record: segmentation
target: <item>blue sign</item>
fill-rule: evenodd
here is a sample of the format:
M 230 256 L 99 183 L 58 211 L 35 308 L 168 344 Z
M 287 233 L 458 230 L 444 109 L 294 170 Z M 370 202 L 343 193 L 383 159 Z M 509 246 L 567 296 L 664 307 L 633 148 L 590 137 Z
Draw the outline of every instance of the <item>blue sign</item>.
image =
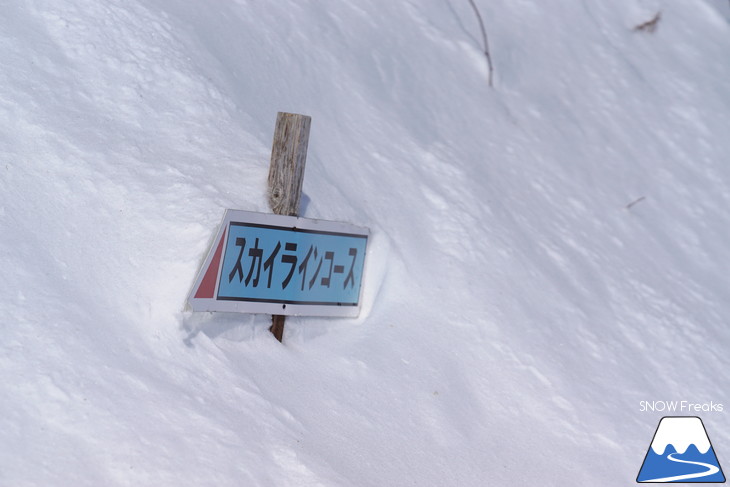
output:
M 217 245 L 212 248 L 189 298 L 193 310 L 257 312 L 275 314 L 288 314 L 354 316 L 359 312 L 361 286 L 368 239 L 368 230 L 348 224 L 283 216 L 228 210 L 216 238 Z

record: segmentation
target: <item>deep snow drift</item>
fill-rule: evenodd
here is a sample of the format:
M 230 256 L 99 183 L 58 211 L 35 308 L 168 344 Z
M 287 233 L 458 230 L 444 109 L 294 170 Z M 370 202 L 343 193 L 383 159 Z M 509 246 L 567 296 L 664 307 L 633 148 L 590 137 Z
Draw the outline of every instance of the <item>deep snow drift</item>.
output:
M 409 2 L 110 0 L 5 2 L 0 20 L 0 235 L 2 340 L 0 344 L 0 485 L 26 485 L 619 485 L 633 482 L 662 412 L 640 412 L 641 400 L 727 401 L 730 334 L 730 165 L 730 8 L 726 2 L 476 0 L 487 28 L 495 69 L 494 88 L 489 89 L 478 24 L 467 0 Z M 305 186 L 305 217 L 346 221 L 372 229 L 363 314 L 357 319 L 288 319 L 284 347 L 272 338 L 266 316 L 192 314 L 182 306 L 225 208 L 268 212 L 264 191 L 276 111 L 302 112 L 313 118 Z M 703 414 L 720 462 L 730 453 L 727 413 Z M 633 30 L 662 10 L 654 33 Z

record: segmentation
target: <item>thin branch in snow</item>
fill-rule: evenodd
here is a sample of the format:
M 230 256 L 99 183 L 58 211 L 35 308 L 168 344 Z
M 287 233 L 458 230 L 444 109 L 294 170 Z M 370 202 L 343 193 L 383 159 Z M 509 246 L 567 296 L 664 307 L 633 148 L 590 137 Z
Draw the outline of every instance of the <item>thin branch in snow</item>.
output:
M 634 27 L 634 31 L 644 31 L 652 33 L 656 30 L 658 23 L 661 19 L 661 11 L 658 11 L 652 19 L 638 25 Z
M 480 27 L 483 40 L 483 44 L 484 54 L 486 58 L 488 66 L 488 83 L 490 87 L 492 87 L 493 67 L 489 47 L 488 40 L 486 32 L 482 18 L 474 0 L 468 0 L 477 18 Z
M 629 210 L 635 205 L 645 200 L 647 198 L 644 196 L 642 196 L 637 199 L 626 205 L 625 209 Z

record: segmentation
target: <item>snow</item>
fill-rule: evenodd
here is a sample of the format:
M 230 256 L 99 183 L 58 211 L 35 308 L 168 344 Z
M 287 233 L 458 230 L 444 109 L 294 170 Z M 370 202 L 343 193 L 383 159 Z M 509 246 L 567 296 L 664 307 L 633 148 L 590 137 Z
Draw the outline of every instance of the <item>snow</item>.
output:
M 0 21 L 0 236 L 2 341 L 0 345 L 0 485 L 612 485 L 635 478 L 661 413 L 639 412 L 639 401 L 674 399 L 723 403 L 728 385 L 730 190 L 730 5 L 723 2 L 477 0 L 488 33 L 495 70 L 494 89 L 489 89 L 477 22 L 467 1 L 351 2 L 125 0 L 19 0 L 5 4 Z M 185 312 L 183 303 L 226 207 L 266 213 L 265 186 L 276 111 L 303 113 L 312 116 L 303 216 L 347 222 L 372 229 L 363 311 L 358 319 L 293 318 L 287 321 L 283 347 L 268 331 L 268 317 Z M 730 445 L 725 413 L 703 416 L 721 462 Z M 653 34 L 632 30 L 662 10 L 662 18 Z

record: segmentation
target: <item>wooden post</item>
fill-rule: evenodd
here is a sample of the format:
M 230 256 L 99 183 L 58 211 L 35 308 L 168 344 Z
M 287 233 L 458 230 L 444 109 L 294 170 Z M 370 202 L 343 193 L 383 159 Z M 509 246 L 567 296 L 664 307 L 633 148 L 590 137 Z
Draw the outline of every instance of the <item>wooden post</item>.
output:
M 293 216 L 299 216 L 299 210 L 306 159 L 311 121 L 311 117 L 304 115 L 278 112 L 273 140 L 268 183 L 268 199 L 270 208 L 275 214 Z M 282 343 L 285 317 L 280 315 L 273 315 L 270 330 L 278 340 Z

